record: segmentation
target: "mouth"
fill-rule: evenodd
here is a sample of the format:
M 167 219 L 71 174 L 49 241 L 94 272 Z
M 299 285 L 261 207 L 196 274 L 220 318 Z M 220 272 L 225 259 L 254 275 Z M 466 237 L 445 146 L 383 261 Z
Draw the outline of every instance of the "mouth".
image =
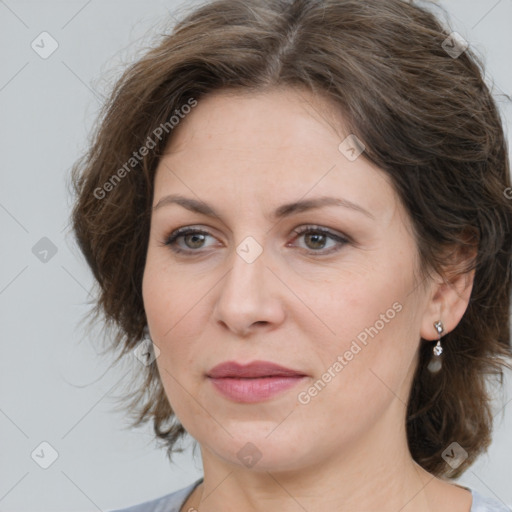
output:
M 244 403 L 253 403 L 268 400 L 289 390 L 308 376 L 300 371 L 285 367 L 266 361 L 257 361 L 244 365 L 230 361 L 216 366 L 207 373 L 207 377 L 217 391 L 226 398 L 232 401 Z
M 221 378 L 245 378 L 247 379 L 269 377 L 289 377 L 306 376 L 303 372 L 289 368 L 267 361 L 255 361 L 248 364 L 241 364 L 234 361 L 228 361 L 217 365 L 208 372 L 207 376 L 214 379 Z

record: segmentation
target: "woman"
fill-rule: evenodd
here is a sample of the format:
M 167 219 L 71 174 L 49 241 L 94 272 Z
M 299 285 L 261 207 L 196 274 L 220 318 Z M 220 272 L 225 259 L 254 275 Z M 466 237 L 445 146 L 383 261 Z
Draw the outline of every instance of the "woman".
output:
M 453 512 L 508 511 L 504 503 L 448 481 L 461 475 L 490 444 L 493 420 L 485 381 L 491 373 L 501 378 L 504 366 L 510 367 L 509 319 L 512 205 L 505 192 L 510 186 L 507 148 L 497 107 L 483 79 L 480 63 L 459 37 L 449 34 L 429 11 L 401 0 L 260 1 L 220 0 L 196 9 L 123 75 L 114 89 L 90 151 L 73 169 L 78 198 L 72 215 L 77 239 L 101 288 L 96 309 L 116 331 L 114 349 L 142 360 L 145 379 L 129 402 L 137 425 L 149 420 L 171 456 L 175 444 L 187 431 L 200 445 L 205 477 L 183 489 L 126 511 L 288 511 L 297 510 Z

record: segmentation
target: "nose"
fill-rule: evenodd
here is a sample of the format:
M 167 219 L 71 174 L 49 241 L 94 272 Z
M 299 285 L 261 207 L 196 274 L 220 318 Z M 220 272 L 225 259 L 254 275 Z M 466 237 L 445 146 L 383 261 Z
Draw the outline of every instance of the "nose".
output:
M 285 311 L 282 299 L 283 286 L 271 270 L 267 266 L 268 259 L 265 251 L 254 261 L 250 263 L 234 251 L 232 258 L 232 266 L 220 283 L 213 313 L 214 320 L 237 335 L 246 336 L 261 329 L 270 330 L 281 324 L 285 317 Z

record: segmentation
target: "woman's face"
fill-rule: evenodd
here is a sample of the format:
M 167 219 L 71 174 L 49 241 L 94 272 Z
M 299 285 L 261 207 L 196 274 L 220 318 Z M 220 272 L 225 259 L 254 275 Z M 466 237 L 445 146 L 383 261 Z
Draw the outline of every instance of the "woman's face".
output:
M 417 278 L 417 251 L 408 218 L 385 174 L 351 149 L 341 125 L 334 125 L 334 106 L 303 91 L 284 89 L 249 95 L 219 92 L 200 100 L 197 107 L 177 127 L 172 142 L 157 168 L 149 244 L 143 283 L 143 296 L 151 337 L 161 352 L 156 362 L 167 397 L 179 420 L 207 454 L 224 463 L 263 469 L 296 469 L 337 457 L 346 457 L 364 442 L 365 450 L 373 450 L 368 440 L 389 450 L 405 446 L 404 415 L 421 336 L 436 339 L 429 308 L 430 286 Z M 288 374 L 261 368 L 259 373 L 224 373 L 212 378 L 212 368 L 226 361 L 244 365 L 256 361 L 270 362 L 295 371 Z M 181 227 L 195 232 L 172 236 Z M 168 196 L 179 196 L 189 202 L 180 204 Z M 193 211 L 195 202 L 200 202 L 203 211 Z

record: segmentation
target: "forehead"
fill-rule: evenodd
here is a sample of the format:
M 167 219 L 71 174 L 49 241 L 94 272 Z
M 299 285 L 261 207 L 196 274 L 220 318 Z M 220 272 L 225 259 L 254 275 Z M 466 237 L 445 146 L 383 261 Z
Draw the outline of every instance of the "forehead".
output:
M 207 147 L 222 140 L 223 144 L 247 152 L 265 152 L 266 147 L 256 147 L 254 141 L 264 139 L 274 147 L 278 146 L 282 148 L 302 142 L 308 142 L 311 138 L 311 131 L 318 132 L 319 127 L 332 132 L 332 136 L 337 139 L 343 136 L 344 130 L 341 116 L 333 114 L 338 108 L 334 102 L 326 97 L 316 95 L 305 89 L 294 87 L 278 87 L 254 92 L 237 89 L 222 89 L 209 94 L 200 99 L 197 106 L 174 130 L 167 150 L 176 153 L 183 149 L 183 145 L 191 145 L 198 141 Z
M 218 91 L 201 99 L 193 111 L 183 119 L 175 129 L 158 167 L 155 185 L 157 196 L 173 192 L 193 193 L 201 198 L 228 199 L 247 205 L 254 199 L 263 205 L 274 206 L 273 197 L 278 197 L 281 204 L 305 197 L 338 194 L 382 216 L 395 205 L 396 198 L 388 176 L 363 157 L 350 161 L 340 150 L 340 143 L 349 135 L 343 125 L 342 118 L 334 102 L 304 90 L 280 88 L 262 92 Z

